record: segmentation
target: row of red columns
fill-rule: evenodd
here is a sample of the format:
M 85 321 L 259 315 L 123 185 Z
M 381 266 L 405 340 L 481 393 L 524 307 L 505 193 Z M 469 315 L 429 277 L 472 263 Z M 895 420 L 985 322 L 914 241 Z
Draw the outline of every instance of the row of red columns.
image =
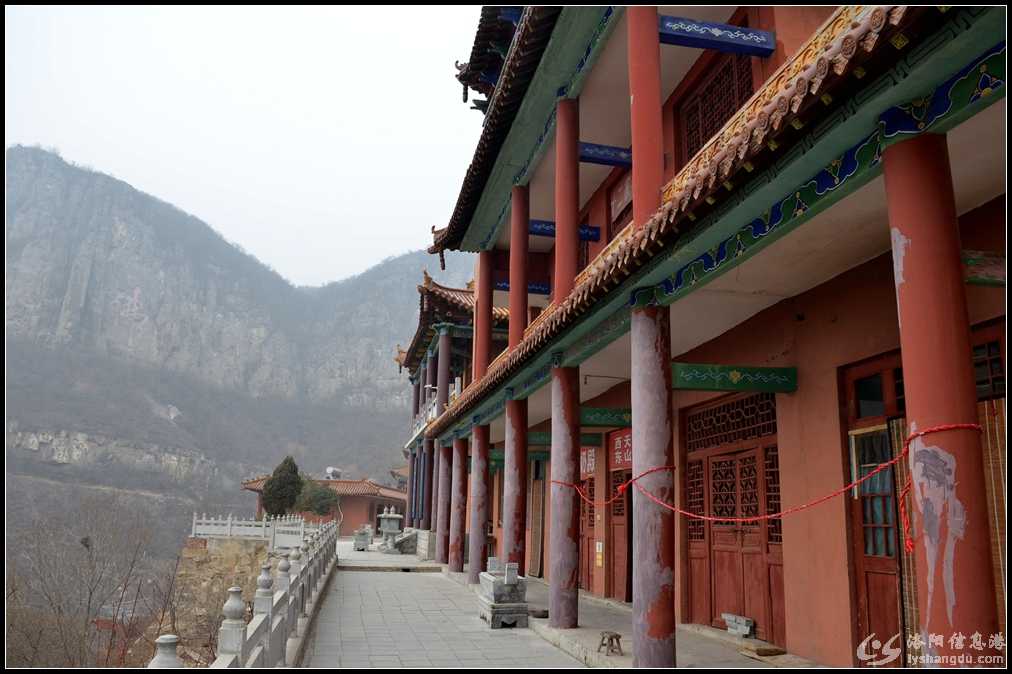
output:
M 884 156 L 889 216 L 892 229 L 908 417 L 913 430 L 943 423 L 975 423 L 975 397 L 969 355 L 968 322 L 955 208 L 944 137 L 925 135 L 888 147 Z M 918 596 L 924 632 L 996 633 L 997 621 L 990 594 L 976 590 L 975 579 L 991 577 L 980 439 L 973 431 L 947 431 L 916 446 L 951 468 L 951 480 L 941 488 L 926 477 L 915 482 L 916 512 L 927 527 L 917 540 Z M 636 666 L 668 667 L 675 666 L 675 533 L 673 513 L 655 505 L 637 490 L 633 492 L 633 649 Z M 632 472 L 635 476 L 673 463 L 670 315 L 668 308 L 653 306 L 631 311 Z M 633 226 L 643 226 L 660 206 L 663 177 L 663 138 L 657 10 L 653 7 L 631 7 L 626 11 L 633 165 Z M 557 107 L 555 196 L 556 238 L 553 301 L 563 301 L 571 291 L 577 274 L 579 193 L 579 109 L 577 100 L 563 99 Z M 561 629 L 578 625 L 578 539 L 579 505 L 572 490 L 552 484 L 549 623 Z M 527 401 L 522 399 L 506 402 L 503 526 L 504 559 L 525 568 L 527 437 Z M 552 370 L 552 433 L 551 472 L 553 480 L 576 482 L 579 468 L 579 370 L 556 363 Z M 439 453 L 439 523 L 437 558 L 459 571 L 462 566 L 466 440 L 459 439 Z M 529 201 L 527 186 L 514 187 L 511 199 L 509 348 L 520 344 L 527 321 L 527 249 Z M 472 427 L 470 581 L 476 583 L 486 557 L 483 523 L 488 519 L 488 426 Z M 474 380 L 485 376 L 491 343 L 491 251 L 479 254 L 475 320 Z M 660 470 L 640 479 L 640 486 L 663 501 L 675 503 L 674 475 Z M 945 514 L 947 540 L 922 517 L 926 507 Z M 923 474 L 915 451 L 910 458 L 914 479 Z

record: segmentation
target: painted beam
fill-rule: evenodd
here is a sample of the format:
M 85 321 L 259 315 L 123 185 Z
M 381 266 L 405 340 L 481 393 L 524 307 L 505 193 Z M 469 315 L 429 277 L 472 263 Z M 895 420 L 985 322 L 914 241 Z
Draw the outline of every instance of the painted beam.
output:
M 528 446 L 551 446 L 551 432 L 528 432 Z M 580 445 L 586 447 L 598 447 L 603 445 L 603 434 L 599 433 L 582 433 L 580 436 Z
M 532 294 L 549 295 L 550 293 L 550 287 L 548 283 L 542 283 L 532 281 L 528 283 L 528 292 Z M 494 282 L 494 286 L 495 290 L 508 291 L 510 286 L 509 281 L 505 279 Z
M 730 365 L 681 363 L 672 363 L 672 388 L 684 390 L 772 392 L 790 393 L 797 390 L 797 369 L 792 367 L 758 367 Z
M 584 427 L 627 427 L 631 426 L 631 409 L 627 408 L 603 408 L 581 407 L 580 412 L 580 425 Z
M 555 221 L 531 219 L 529 225 L 529 234 L 534 236 L 555 237 Z M 579 240 L 586 241 L 598 242 L 600 239 L 600 227 L 585 225 L 580 225 L 579 230 Z
M 632 149 L 585 142 L 580 142 L 580 161 L 586 163 L 629 168 L 632 164 Z
M 766 57 L 773 55 L 776 45 L 775 34 L 771 32 L 726 24 L 701 21 L 681 17 L 660 15 L 658 19 L 660 40 L 662 44 L 713 50 L 753 56 Z
M 1006 287 L 1006 258 L 999 253 L 988 251 L 964 250 L 962 254 L 965 280 L 967 284 L 997 287 Z
M 532 432 L 528 431 L 528 446 L 551 446 L 551 432 Z

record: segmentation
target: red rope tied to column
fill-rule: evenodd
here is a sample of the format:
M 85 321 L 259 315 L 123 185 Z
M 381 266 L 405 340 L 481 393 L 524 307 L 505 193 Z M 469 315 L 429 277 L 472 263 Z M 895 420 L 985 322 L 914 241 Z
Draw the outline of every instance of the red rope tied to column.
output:
M 955 430 L 975 430 L 981 433 L 983 429 L 980 425 L 971 423 L 959 423 L 933 426 L 910 434 L 904 442 L 902 451 L 890 461 L 880 464 L 870 472 L 847 485 L 828 494 L 803 504 L 775 513 L 746 517 L 723 517 L 709 516 L 693 513 L 664 502 L 649 492 L 637 482 L 641 477 L 656 472 L 676 469 L 672 466 L 664 466 L 652 468 L 624 482 L 617 487 L 612 497 L 604 501 L 594 501 L 589 498 L 578 484 L 552 480 L 553 484 L 574 488 L 581 499 L 593 506 L 602 506 L 609 505 L 625 492 L 629 485 L 635 486 L 645 497 L 664 508 L 689 518 L 713 522 L 748 523 L 776 519 L 814 507 L 859 486 L 881 472 L 893 466 L 908 456 L 911 442 L 916 439 L 934 433 Z M 909 474 L 899 494 L 899 508 L 904 537 L 904 546 L 908 553 L 914 550 L 913 538 L 911 533 L 912 525 L 906 505 L 906 498 L 912 487 L 912 479 Z

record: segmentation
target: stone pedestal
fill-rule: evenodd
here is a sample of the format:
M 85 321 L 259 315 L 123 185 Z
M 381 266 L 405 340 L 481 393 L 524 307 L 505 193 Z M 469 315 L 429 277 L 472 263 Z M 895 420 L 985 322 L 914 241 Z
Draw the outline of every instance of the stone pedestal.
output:
M 489 558 L 487 566 L 489 570 L 481 573 L 479 577 L 480 584 L 479 599 L 479 617 L 489 624 L 490 629 L 498 629 L 506 627 L 528 627 L 528 605 L 526 601 L 526 579 L 517 574 L 518 565 L 514 563 L 507 564 L 505 569 L 501 569 L 497 558 Z
M 389 554 L 401 554 L 401 551 L 394 542 L 401 533 L 401 523 L 403 519 L 403 515 L 396 513 L 395 509 L 387 507 L 379 517 L 380 521 L 380 530 L 383 540 L 379 548 L 380 551 Z
M 354 551 L 367 551 L 372 540 L 373 534 L 371 526 L 365 525 L 354 532 Z

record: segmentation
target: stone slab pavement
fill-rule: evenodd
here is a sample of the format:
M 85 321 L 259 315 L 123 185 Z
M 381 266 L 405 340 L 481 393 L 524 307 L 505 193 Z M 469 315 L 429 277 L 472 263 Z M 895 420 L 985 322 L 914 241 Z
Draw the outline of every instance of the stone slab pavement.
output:
M 416 555 L 387 554 L 379 551 L 378 547 L 381 539 L 375 539 L 367 551 L 354 551 L 353 538 L 339 538 L 337 542 L 338 570 L 401 571 L 407 569 L 416 572 L 441 572 L 442 566 L 434 561 L 420 561 Z
M 471 668 L 582 667 L 581 663 L 550 644 L 531 630 L 517 629 L 490 630 L 477 616 L 476 596 L 474 592 L 439 573 L 389 572 L 338 570 L 320 606 L 314 632 L 308 639 L 303 665 L 309 667 L 466 667 Z
M 562 630 L 550 628 L 547 619 L 530 618 L 531 628 L 548 641 L 593 667 L 633 667 L 632 614 L 630 605 L 588 596 L 581 591 L 579 602 L 579 628 Z M 774 663 L 745 655 L 732 644 L 680 627 L 676 635 L 676 661 L 679 667 L 756 668 L 773 667 Z M 531 609 L 548 608 L 548 586 L 532 578 L 528 583 L 527 598 Z M 604 629 L 622 634 L 621 644 L 625 655 L 599 653 L 600 634 Z

